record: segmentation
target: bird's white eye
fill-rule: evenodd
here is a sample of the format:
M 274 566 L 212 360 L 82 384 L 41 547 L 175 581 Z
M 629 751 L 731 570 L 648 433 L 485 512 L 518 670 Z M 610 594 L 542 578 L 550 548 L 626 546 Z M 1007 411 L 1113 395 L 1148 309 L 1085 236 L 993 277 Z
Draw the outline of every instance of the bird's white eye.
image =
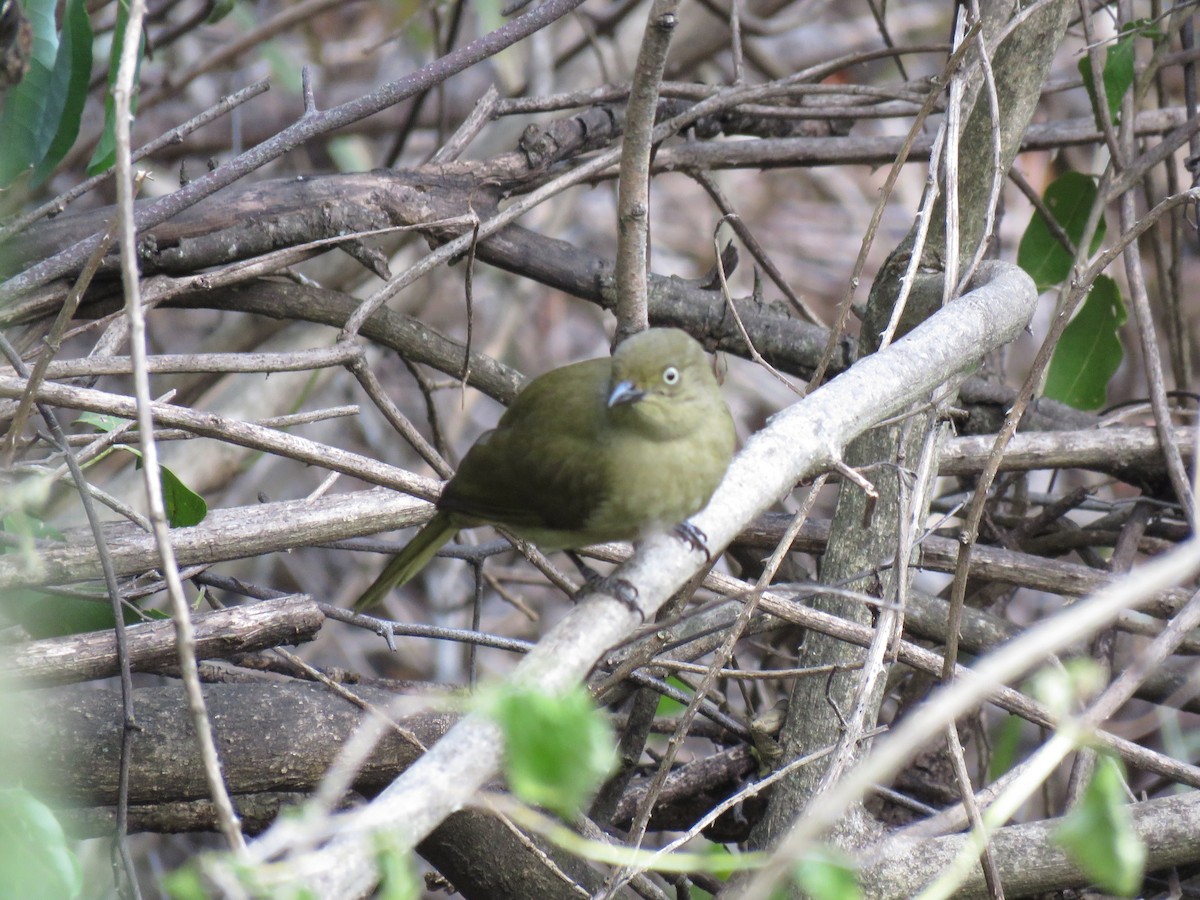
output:
M 665 368 L 662 374 L 662 378 L 665 384 L 672 386 L 676 384 L 680 381 L 680 374 L 677 368 L 673 366 Z

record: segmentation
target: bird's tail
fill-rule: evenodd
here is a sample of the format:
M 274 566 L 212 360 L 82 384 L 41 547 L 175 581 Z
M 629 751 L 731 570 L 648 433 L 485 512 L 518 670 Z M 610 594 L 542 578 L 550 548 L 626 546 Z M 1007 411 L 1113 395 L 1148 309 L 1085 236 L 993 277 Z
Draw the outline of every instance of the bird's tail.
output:
M 353 606 L 354 611 L 363 611 L 380 603 L 392 588 L 404 584 L 417 574 L 457 530 L 447 514 L 439 511 L 410 541 L 399 554 L 393 557 L 372 584 L 362 593 Z

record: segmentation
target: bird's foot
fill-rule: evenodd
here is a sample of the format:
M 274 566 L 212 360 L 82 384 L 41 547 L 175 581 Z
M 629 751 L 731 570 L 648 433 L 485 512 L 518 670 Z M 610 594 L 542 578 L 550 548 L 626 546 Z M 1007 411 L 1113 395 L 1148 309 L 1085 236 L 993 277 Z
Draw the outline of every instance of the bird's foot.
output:
M 690 548 L 704 554 L 707 562 L 712 562 L 712 557 L 707 545 L 707 537 L 703 531 L 689 521 L 685 521 L 676 525 L 673 530 L 676 536 L 688 544 Z
M 586 580 L 585 584 L 578 593 L 576 599 L 578 600 L 591 593 L 600 593 L 610 596 L 615 599 L 632 612 L 636 613 L 644 623 L 645 614 L 638 604 L 639 592 L 635 585 L 626 579 L 612 575 L 606 576 L 600 576 L 593 571 L 593 577 Z

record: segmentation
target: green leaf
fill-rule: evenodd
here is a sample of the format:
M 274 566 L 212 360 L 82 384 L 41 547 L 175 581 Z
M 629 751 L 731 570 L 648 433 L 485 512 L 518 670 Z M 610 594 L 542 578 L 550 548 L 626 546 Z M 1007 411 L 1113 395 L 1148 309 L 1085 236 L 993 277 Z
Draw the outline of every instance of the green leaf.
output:
M 98 631 L 111 631 L 114 625 L 111 603 L 106 595 L 98 593 L 91 599 L 53 595 L 36 589 L 11 589 L 0 593 L 0 614 L 20 626 L 33 638 L 40 639 L 72 635 Z M 139 611 L 126 605 L 123 609 L 123 617 L 126 625 L 133 625 L 148 620 L 161 620 L 169 618 L 168 614 L 152 609 Z
M 168 467 L 160 465 L 160 477 L 164 499 L 165 510 L 169 524 L 173 527 L 189 527 L 199 524 L 207 516 L 207 503 L 201 496 L 191 489 Z M 79 416 L 76 422 L 91 425 L 99 431 L 108 433 L 123 425 L 127 424 L 128 420 L 108 415 L 86 412 Z M 142 455 L 138 449 L 124 445 L 122 449 L 137 456 L 140 462 Z
M 75 420 L 76 424 L 85 424 L 93 426 L 97 430 L 104 433 L 108 433 L 124 425 L 128 424 L 129 420 L 110 415 L 87 411 L 80 414 Z
M 118 0 L 116 24 L 114 29 L 110 54 L 108 80 L 109 90 L 106 94 L 104 130 L 91 159 L 88 164 L 87 173 L 90 176 L 104 172 L 115 164 L 115 106 L 112 94 L 112 89 L 116 81 L 122 44 L 128 20 L 128 0 Z M 134 80 L 136 87 L 145 45 L 144 34 L 139 36 L 138 59 Z M 136 112 L 137 104 L 136 91 L 131 100 L 131 113 Z
M 1023 234 L 1018 250 L 1017 262 L 1034 280 L 1040 292 L 1066 280 L 1070 274 L 1072 257 L 1053 235 L 1048 224 L 1040 212 L 1036 212 Z M 1095 178 L 1076 172 L 1066 172 L 1048 186 L 1043 198 L 1046 207 L 1075 246 L 1079 244 L 1091 209 L 1098 197 Z M 1103 240 L 1106 230 L 1105 221 L 1101 217 L 1088 253 L 1095 253 Z
M 852 864 L 845 858 L 830 848 L 820 848 L 795 864 L 792 871 L 794 881 L 806 895 L 817 900 L 858 900 L 862 896 Z
M 1138 894 L 1141 886 L 1147 850 L 1134 830 L 1123 784 L 1123 773 L 1119 761 L 1103 755 L 1097 758 L 1095 771 L 1080 804 L 1065 817 L 1055 834 L 1055 840 L 1078 866 L 1106 892 L 1131 897 Z
M 236 0 L 217 0 L 213 3 L 212 10 L 205 20 L 205 24 L 215 24 L 219 22 L 229 14 L 234 8 L 236 4 Z
M 1120 339 L 1120 330 L 1128 318 L 1118 285 L 1108 276 L 1098 276 L 1082 307 L 1065 329 L 1051 359 L 1044 392 L 1046 396 L 1084 410 L 1098 409 L 1106 403 L 1108 384 L 1123 360 L 1123 349 Z
M 506 772 L 511 789 L 521 800 L 546 808 L 566 818 L 573 817 L 602 780 L 615 767 L 616 757 L 613 736 L 608 722 L 595 708 L 587 692 L 578 686 L 561 695 L 551 695 L 533 688 L 510 688 L 493 696 L 486 704 L 488 714 L 503 728 L 506 744 Z
M 204 499 L 185 485 L 171 469 L 161 465 L 160 473 L 166 516 L 171 527 L 189 527 L 199 524 L 207 516 L 207 505 Z
M 29 900 L 68 900 L 79 895 L 83 883 L 81 866 L 68 846 L 64 832 L 51 810 L 23 789 L 0 789 L 0 885 L 5 896 L 25 898 Z
M 31 184 L 36 186 L 43 182 L 69 151 L 77 138 L 83 110 L 86 101 L 92 63 L 93 34 L 84 0 L 69 0 L 65 8 L 61 39 L 52 77 L 45 116 L 48 124 L 55 127 L 49 132 L 51 139 L 37 163 Z
M 160 483 L 163 495 L 164 509 L 170 527 L 189 527 L 200 523 L 207 516 L 207 504 L 201 496 L 187 487 L 179 477 L 168 467 L 160 464 Z M 123 445 L 122 449 L 138 457 L 138 467 L 141 468 L 142 452 L 135 448 Z
M 1135 55 L 1134 39 L 1138 32 L 1136 22 L 1123 27 L 1121 36 L 1106 50 L 1104 66 L 1101 77 L 1106 97 L 1110 120 L 1114 126 L 1120 124 L 1120 108 L 1124 96 L 1133 83 Z M 1098 130 L 1102 128 L 1102 120 L 1098 113 L 1099 103 L 1095 94 L 1090 55 L 1086 55 L 1080 59 L 1078 67 L 1091 102 Z

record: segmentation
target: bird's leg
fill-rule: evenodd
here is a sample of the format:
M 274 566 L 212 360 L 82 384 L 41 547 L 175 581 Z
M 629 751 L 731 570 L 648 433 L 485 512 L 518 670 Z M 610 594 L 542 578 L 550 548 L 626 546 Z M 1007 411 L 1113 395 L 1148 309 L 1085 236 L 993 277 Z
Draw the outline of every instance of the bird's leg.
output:
M 568 549 L 565 553 L 579 571 L 585 582 L 588 586 L 596 584 L 603 580 L 603 576 L 584 561 L 582 557 L 576 552 Z
M 638 604 L 638 590 L 632 583 L 623 578 L 602 575 L 583 561 L 581 557 L 573 551 L 566 551 L 567 555 L 577 567 L 585 581 L 575 598 L 577 602 L 588 593 L 604 593 L 616 599 L 645 621 L 645 615 Z
M 704 554 L 707 563 L 712 561 L 712 557 L 707 545 L 707 537 L 703 531 L 689 521 L 685 521 L 674 526 L 673 530 L 676 536 L 688 544 L 690 548 Z

